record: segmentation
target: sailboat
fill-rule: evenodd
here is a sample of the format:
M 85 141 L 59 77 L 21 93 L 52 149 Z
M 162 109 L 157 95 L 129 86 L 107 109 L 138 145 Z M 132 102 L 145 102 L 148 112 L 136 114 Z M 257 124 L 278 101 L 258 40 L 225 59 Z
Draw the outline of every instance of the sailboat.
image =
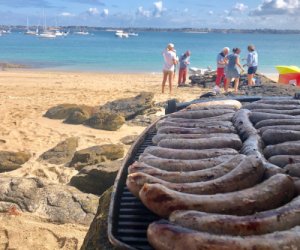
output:
M 36 32 L 35 31 L 31 31 L 29 28 L 29 22 L 27 17 L 27 31 L 24 31 L 24 34 L 27 35 L 36 35 Z
M 78 26 L 77 26 L 79 30 L 79 31 L 72 33 L 75 35 L 89 35 L 89 32 L 85 31 L 80 28 L 80 16 L 79 14 L 78 22 Z
M 11 34 L 11 28 L 8 30 L 2 30 L 2 34 Z
M 38 26 L 36 32 L 36 37 L 39 38 L 56 38 L 56 34 L 55 34 L 52 32 L 48 30 L 47 31 L 46 24 L 46 16 L 44 14 L 44 6 L 43 8 L 43 12 L 42 16 L 43 20 L 43 32 L 39 33 Z
M 60 31 L 59 31 L 58 27 L 57 16 L 55 19 L 55 27 L 54 31 L 56 36 L 62 36 L 67 35 L 67 34 Z

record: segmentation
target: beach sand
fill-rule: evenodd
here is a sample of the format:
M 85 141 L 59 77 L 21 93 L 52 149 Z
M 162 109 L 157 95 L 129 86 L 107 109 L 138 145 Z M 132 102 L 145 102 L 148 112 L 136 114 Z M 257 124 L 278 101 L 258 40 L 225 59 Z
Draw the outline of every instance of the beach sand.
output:
M 93 129 L 82 125 L 70 125 L 62 123 L 62 120 L 52 120 L 43 117 L 47 109 L 62 103 L 81 104 L 92 106 L 102 105 L 108 102 L 122 98 L 133 97 L 144 91 L 155 92 L 155 102 L 162 102 L 172 98 L 177 98 L 182 102 L 194 100 L 203 93 L 212 90 L 197 88 L 177 88 L 175 82 L 173 89 L 173 95 L 161 94 L 162 75 L 123 74 L 110 74 L 70 72 L 28 71 L 0 71 L 0 108 L 1 112 L 0 133 L 0 150 L 11 151 L 26 151 L 32 155 L 31 159 L 19 169 L 11 172 L 0 173 L 0 177 L 38 177 L 49 183 L 59 183 L 64 184 L 68 183 L 71 177 L 77 174 L 76 170 L 70 168 L 37 162 L 36 159 L 44 152 L 52 148 L 65 139 L 74 136 L 80 137 L 78 150 L 108 143 L 120 143 L 120 139 L 128 135 L 138 135 L 146 128 L 142 127 L 130 127 L 126 125 L 116 132 L 111 132 Z M 9 243 L 9 249 L 79 249 L 89 227 L 73 225 L 58 225 L 49 223 L 41 218 L 36 217 L 30 214 L 24 214 L 16 217 L 0 213 L 1 229 L 1 241 Z M 67 244 L 62 244 L 62 239 L 66 240 Z M 127 151 L 131 146 L 124 146 Z

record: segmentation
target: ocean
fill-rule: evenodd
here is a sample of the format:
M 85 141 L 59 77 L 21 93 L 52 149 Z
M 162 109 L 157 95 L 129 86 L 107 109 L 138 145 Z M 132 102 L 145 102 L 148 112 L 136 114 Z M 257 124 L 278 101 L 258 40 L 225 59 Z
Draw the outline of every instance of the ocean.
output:
M 173 43 L 178 55 L 183 54 L 186 50 L 191 50 L 191 63 L 190 67 L 205 68 L 211 66 L 214 70 L 216 67 L 216 60 L 217 54 L 221 52 L 222 48 L 226 46 L 231 48 L 238 47 L 242 48 L 241 58 L 247 57 L 247 45 L 252 44 L 255 46 L 259 56 L 259 72 L 271 75 L 277 75 L 275 65 L 293 65 L 300 66 L 300 35 L 246 34 L 183 33 L 140 32 L 138 37 L 120 38 L 115 37 L 115 32 L 97 31 L 90 31 L 95 35 L 82 36 L 70 34 L 67 38 L 58 37 L 55 39 L 40 39 L 33 36 L 24 35 L 21 30 L 12 30 L 12 35 L 2 35 L 0 38 L 0 62 L 23 64 L 29 65 L 38 69 L 74 71 L 100 72 L 121 73 L 138 73 L 161 74 L 163 65 L 163 58 L 161 54 L 166 47 L 168 43 Z

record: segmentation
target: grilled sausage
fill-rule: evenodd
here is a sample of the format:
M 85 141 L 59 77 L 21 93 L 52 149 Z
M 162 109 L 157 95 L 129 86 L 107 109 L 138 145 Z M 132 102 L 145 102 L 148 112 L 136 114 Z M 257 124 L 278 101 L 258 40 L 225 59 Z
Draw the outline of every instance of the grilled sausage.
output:
M 270 130 L 266 130 L 262 135 L 262 138 L 266 144 L 267 145 L 271 145 L 283 143 L 289 141 L 299 141 L 300 139 L 300 131 L 282 130 L 268 129 Z
M 165 120 L 171 122 L 183 123 L 187 123 L 192 122 L 192 123 L 197 122 L 201 122 L 218 121 L 231 121 L 234 114 L 235 113 L 228 113 L 223 115 L 207 118 L 195 119 L 177 118 L 173 118 L 169 117 Z
M 198 111 L 189 111 L 173 113 L 174 114 L 169 115 L 169 117 L 173 118 L 177 118 L 194 119 L 198 119 L 205 118 L 214 117 L 229 113 L 233 113 L 236 111 L 230 110 L 202 110 Z
M 280 105 L 273 104 L 255 103 L 249 103 L 251 104 L 247 104 L 243 105 L 242 109 L 254 110 L 259 109 L 263 109 L 268 110 L 266 109 L 281 110 L 290 110 L 299 109 L 299 105 L 290 105 L 278 104 Z
M 197 104 L 192 104 L 188 107 L 194 108 L 192 107 L 198 107 L 215 106 L 229 105 L 233 105 L 235 106 L 239 109 L 242 108 L 242 104 L 238 101 L 234 100 L 224 100 L 214 101 L 214 100 L 209 102 L 195 103 Z
M 297 119 L 293 117 L 290 119 L 271 119 L 263 120 L 254 125 L 256 129 L 259 129 L 263 127 L 272 126 L 290 125 L 300 125 L 300 120 L 299 118 Z
M 193 230 L 215 234 L 224 235 L 243 236 L 260 235 L 287 230 L 300 225 L 300 197 L 298 197 L 289 203 L 277 209 L 259 213 L 252 215 L 243 217 L 226 215 L 215 214 L 211 214 L 195 211 L 175 211 L 170 215 L 169 220 L 179 225 Z
M 298 155 L 277 155 L 268 159 L 269 162 L 281 168 L 284 168 L 286 165 L 296 163 L 300 163 L 300 156 Z
M 296 195 L 299 196 L 300 194 L 300 178 L 293 177 L 294 185 L 295 185 Z
M 292 120 L 290 119 L 295 119 L 298 117 L 288 115 L 276 114 L 271 114 L 259 112 L 252 112 L 249 117 L 250 117 L 251 122 L 255 124 L 262 121 L 266 120 L 275 119 L 287 119 Z
M 236 133 L 235 128 L 232 126 L 223 126 L 221 125 L 217 126 L 207 126 L 199 128 L 192 128 L 172 127 L 160 127 L 157 133 L 160 134 L 205 134 L 209 133 L 213 134 L 218 133 Z
M 283 105 L 281 104 L 288 105 L 300 105 L 300 100 L 290 99 L 273 99 L 269 100 L 262 100 L 255 102 L 258 103 L 272 104 L 276 104 Z
M 193 250 L 300 250 L 300 226 L 289 230 L 260 236 L 236 237 L 238 236 L 222 236 L 199 232 L 181 227 L 168 221 L 162 220 L 151 224 L 148 228 L 147 235 L 148 240 L 153 247 L 157 250 L 180 250 L 184 249 Z
M 189 160 L 167 159 L 160 158 L 152 155 L 150 154 L 144 153 L 140 156 L 139 161 L 140 163 L 144 163 L 155 168 L 160 169 L 165 171 L 178 172 L 185 172 L 202 170 L 212 168 L 226 161 L 236 156 L 232 155 L 223 155 L 218 157 L 212 158 L 203 159 Z
M 185 150 L 169 149 L 153 146 L 151 147 L 147 147 L 144 153 L 147 153 L 155 156 L 158 157 L 166 159 L 175 159 L 188 160 L 192 160 L 210 158 L 216 157 L 224 155 L 235 155 L 239 154 L 236 150 L 232 149 L 218 149 L 196 150 Z
M 297 164 L 290 164 L 284 167 L 284 169 L 283 169 L 286 173 L 287 174 L 293 177 L 297 177 L 300 178 L 300 165 L 299 163 Z
M 262 180 L 264 169 L 261 160 L 253 156 L 251 156 L 246 158 L 235 168 L 230 172 L 223 176 L 215 180 L 205 182 L 183 183 L 171 183 L 149 175 L 144 173 L 136 173 L 128 175 L 126 183 L 127 186 L 134 196 L 138 197 L 140 191 L 145 183 L 158 183 L 170 189 L 184 193 L 204 195 L 220 193 L 225 193 L 232 192 L 252 187 Z
M 264 150 L 264 154 L 267 159 L 273 156 L 278 155 L 299 155 L 300 153 L 300 141 L 294 141 L 292 142 L 287 142 L 275 145 L 271 145 L 267 146 Z
M 267 161 L 263 161 L 264 168 L 265 170 L 263 179 L 266 180 L 277 174 L 285 174 L 285 172 L 282 168 L 275 166 L 277 165 L 272 164 Z
M 156 125 L 157 130 L 158 129 L 162 127 L 177 127 L 194 128 L 198 128 L 210 126 L 232 126 L 232 123 L 228 121 L 212 121 L 202 122 L 194 123 L 196 122 L 188 123 L 182 123 L 170 122 L 167 120 L 161 120 L 163 121 L 159 121 Z
M 255 109 L 255 112 L 269 113 L 272 114 L 281 114 L 295 116 L 300 115 L 300 110 L 299 108 L 297 109 L 288 110 L 284 110 L 268 109 Z
M 276 126 L 269 126 L 263 127 L 259 129 L 260 134 L 262 134 L 266 131 L 270 129 L 281 130 L 287 130 L 296 131 L 300 131 L 300 126 L 292 125 L 276 125 L 278 126 L 274 125 Z
M 218 138 L 222 137 L 239 139 L 239 137 L 237 134 L 225 133 L 218 133 L 216 134 L 158 134 L 153 137 L 152 140 L 153 145 L 158 145 L 159 142 L 164 139 L 191 139 L 189 140 L 196 139 L 209 138 L 218 137 Z
M 185 110 L 193 110 L 191 111 L 200 110 L 207 110 L 224 109 L 230 109 L 232 110 L 237 111 L 241 108 L 239 108 L 235 105 L 217 105 L 201 106 L 193 106 L 192 105 L 188 106 Z
M 138 173 L 138 172 L 147 174 L 155 177 L 162 180 L 173 183 L 187 183 L 207 181 L 216 179 L 227 174 L 239 165 L 243 160 L 246 156 L 242 155 L 238 155 L 226 161 L 219 165 L 209 169 L 200 170 L 196 171 L 188 172 L 170 172 L 158 169 L 154 167 L 148 165 L 144 163 L 137 162 L 132 165 L 128 168 L 128 174 Z
M 292 178 L 286 175 L 278 174 L 254 187 L 240 191 L 223 194 L 209 195 L 199 195 L 187 194 L 171 190 L 159 184 L 145 184 L 139 193 L 139 197 L 148 209 L 166 219 L 174 210 L 192 210 L 213 213 L 242 216 L 247 215 L 280 207 L 288 202 L 294 197 L 295 191 L 295 186 Z

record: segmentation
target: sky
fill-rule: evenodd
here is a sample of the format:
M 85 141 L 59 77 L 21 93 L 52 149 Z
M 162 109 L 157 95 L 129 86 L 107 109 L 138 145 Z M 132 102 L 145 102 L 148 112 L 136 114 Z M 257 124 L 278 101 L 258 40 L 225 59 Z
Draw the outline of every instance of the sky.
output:
M 0 0 L 0 25 L 25 25 L 28 17 L 30 25 L 38 25 L 42 11 L 42 6 L 44 6 L 48 25 L 54 25 L 56 16 L 60 26 L 77 26 L 80 15 L 80 22 L 82 26 L 105 27 L 143 27 L 166 28 L 191 28 L 254 29 L 260 28 L 285 29 L 300 29 L 300 0 L 253 0 L 249 1 L 223 0 L 164 0 L 160 1 L 150 0 L 137 1 L 131 0 Z

